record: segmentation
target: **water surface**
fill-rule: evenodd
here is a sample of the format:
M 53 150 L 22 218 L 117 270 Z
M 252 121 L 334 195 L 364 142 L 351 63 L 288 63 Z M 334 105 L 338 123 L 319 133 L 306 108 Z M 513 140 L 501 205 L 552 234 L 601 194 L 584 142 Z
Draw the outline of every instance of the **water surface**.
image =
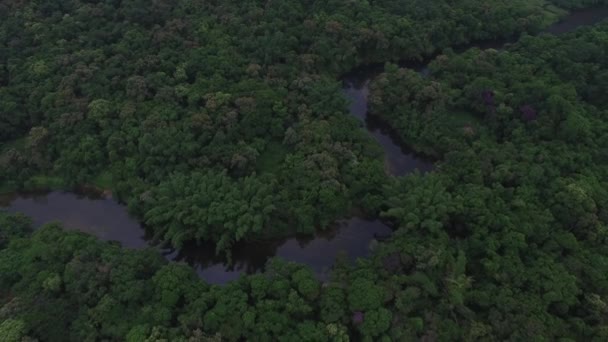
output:
M 343 94 L 349 101 L 349 109 L 352 114 L 364 123 L 365 128 L 372 137 L 377 141 L 384 151 L 386 169 L 388 173 L 397 176 L 402 176 L 417 170 L 423 173 L 430 171 L 434 168 L 433 162 L 429 159 L 417 154 L 408 148 L 406 144 L 402 143 L 394 130 L 387 124 L 375 116 L 368 115 L 368 103 L 370 75 L 360 75 L 352 74 L 343 80 Z
M 109 198 L 93 193 L 84 193 L 54 192 L 46 193 L 42 192 L 7 196 L 0 197 L 0 207 L 4 207 L 6 211 L 15 213 L 20 212 L 32 218 L 34 227 L 39 227 L 44 224 L 52 222 L 60 222 L 66 229 L 80 231 L 94 235 L 100 239 L 108 241 L 118 241 L 125 247 L 138 249 L 148 246 L 145 237 L 145 231 L 138 220 L 128 214 L 126 207 Z
M 180 251 L 173 254 L 176 260 L 182 260 L 194 266 L 198 274 L 205 279 L 214 279 L 218 282 L 223 283 L 236 278 L 241 274 L 249 274 L 262 271 L 267 261 L 274 256 L 290 261 L 306 264 L 322 279 L 326 278 L 338 256 L 342 254 L 351 262 L 358 258 L 368 256 L 377 237 L 389 236 L 392 232 L 390 228 L 378 220 L 369 220 L 355 217 L 347 220 L 339 221 L 336 226 L 324 231 L 318 232 L 313 236 L 306 236 L 238 244 L 234 248 L 232 254 L 233 263 L 229 267 L 224 257 L 215 255 L 213 244 L 201 245 L 192 244 L 184 246 Z
M 334 263 L 338 255 L 344 253 L 350 261 L 370 255 L 370 247 L 377 236 L 389 236 L 392 231 L 389 227 L 377 220 L 368 220 L 355 217 L 348 220 L 341 221 L 326 231 L 318 232 L 314 236 L 245 243 L 235 246 L 233 253 L 233 263 L 229 264 L 225 257 L 215 255 L 215 248 L 212 244 L 196 245 L 187 245 L 179 251 L 158 248 L 170 260 L 184 261 L 193 266 L 199 275 L 209 283 L 222 284 L 235 279 L 241 275 L 254 273 L 262 271 L 267 261 L 275 255 L 289 261 L 306 264 L 312 268 L 320 278 L 324 278 Z M 67 229 L 85 232 L 107 241 L 117 241 L 126 247 L 138 249 L 151 246 L 151 242 L 147 240 L 145 228 L 133 217 L 128 214 L 127 208 L 110 198 L 88 193 L 80 194 L 65 192 L 51 192 L 47 193 L 27 194 L 0 197 L 0 207 L 9 212 L 20 212 L 31 217 L 36 228 L 48 222 L 59 222 Z
M 593 25 L 602 21 L 608 17 L 608 7 L 597 7 L 582 10 L 578 10 L 573 12 L 560 21 L 546 29 L 544 32 L 558 35 L 570 32 L 582 26 Z

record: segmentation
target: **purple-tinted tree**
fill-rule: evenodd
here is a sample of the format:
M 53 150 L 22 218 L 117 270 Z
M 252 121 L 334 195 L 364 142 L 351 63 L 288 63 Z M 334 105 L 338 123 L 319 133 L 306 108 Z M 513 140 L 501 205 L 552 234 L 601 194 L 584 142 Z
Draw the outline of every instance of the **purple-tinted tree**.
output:
M 520 111 L 522 115 L 521 117 L 524 121 L 528 122 L 536 120 L 538 116 L 536 111 L 531 105 L 527 104 L 524 105 L 520 107 Z
M 488 106 L 494 106 L 495 102 L 495 93 L 491 90 L 485 90 L 481 92 L 481 97 L 485 105 L 486 104 Z

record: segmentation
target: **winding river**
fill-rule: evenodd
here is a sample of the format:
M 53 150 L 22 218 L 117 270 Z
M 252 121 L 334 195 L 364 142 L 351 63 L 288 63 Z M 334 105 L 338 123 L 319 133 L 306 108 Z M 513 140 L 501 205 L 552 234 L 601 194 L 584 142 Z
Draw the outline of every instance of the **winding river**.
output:
M 160 250 L 168 259 L 186 262 L 194 267 L 199 275 L 210 283 L 221 284 L 237 278 L 243 273 L 253 273 L 262 270 L 269 258 L 277 256 L 286 260 L 307 264 L 323 279 L 338 256 L 344 252 L 350 260 L 369 255 L 377 236 L 388 236 L 392 230 L 380 221 L 354 217 L 336 223 L 335 227 L 311 237 L 302 237 L 250 243 L 234 248 L 232 266 L 226 260 L 215 255 L 213 246 L 186 246 L 179 251 Z M 9 212 L 21 212 L 31 217 L 36 228 L 51 221 L 60 222 L 68 229 L 81 231 L 92 234 L 103 240 L 119 241 L 125 247 L 137 249 L 151 246 L 144 229 L 138 220 L 128 214 L 127 208 L 109 197 L 94 193 L 47 192 L 34 194 L 18 194 L 0 197 L 0 207 Z M 385 153 L 387 173 L 399 176 L 418 170 L 423 173 L 433 170 L 433 163 L 407 149 L 387 125 L 368 115 L 367 107 L 368 87 L 372 77 L 382 70 L 381 64 L 357 69 L 343 78 L 343 94 L 350 102 L 350 113 L 361 121 L 366 129 L 382 147 Z M 556 35 L 568 32 L 582 25 L 594 24 L 608 16 L 608 8 L 597 8 L 575 12 L 545 31 Z M 415 69 L 427 75 L 426 63 L 413 63 L 403 63 L 402 66 Z M 497 48 L 509 42 L 491 42 L 473 45 L 482 48 Z
M 385 162 L 387 173 L 397 176 L 402 176 L 412 172 L 416 169 L 423 173 L 430 172 L 434 168 L 433 161 L 416 154 L 400 141 L 399 137 L 388 125 L 372 115 L 368 115 L 368 105 L 369 85 L 372 80 L 383 71 L 384 65 L 376 63 L 359 67 L 345 75 L 343 79 L 343 93 L 350 102 L 350 112 L 363 123 L 365 128 L 384 150 L 385 154 Z M 582 26 L 592 25 L 608 18 L 608 7 L 586 9 L 573 12 L 558 22 L 547 28 L 543 33 L 558 35 L 570 32 Z M 479 42 L 466 46 L 454 47 L 455 52 L 460 52 L 473 47 L 484 49 L 501 49 L 506 45 L 518 39 L 514 38 L 509 40 L 496 40 Z M 416 71 L 425 76 L 429 75 L 428 65 L 438 54 L 421 61 L 403 61 L 397 64 L 401 67 L 408 68 Z
M 372 71 L 357 73 L 352 73 L 343 79 L 343 93 L 350 102 L 349 109 L 351 114 L 360 120 L 364 125 L 369 134 L 381 145 L 385 155 L 385 168 L 388 173 L 397 176 L 402 176 L 417 170 L 424 173 L 432 170 L 434 166 L 432 161 L 414 153 L 405 144 L 401 143 L 399 138 L 395 132 L 387 125 L 374 116 L 368 115 L 368 106 L 369 84 L 372 78 L 371 74 L 375 74 L 376 68 Z
M 178 252 L 157 247 L 170 260 L 184 261 L 193 266 L 199 275 L 209 283 L 222 284 L 238 278 L 241 274 L 261 271 L 269 258 L 277 256 L 290 261 L 308 264 L 322 279 L 326 277 L 330 268 L 340 253 L 344 252 L 350 260 L 368 255 L 376 236 L 388 236 L 392 231 L 389 227 L 377 220 L 369 220 L 355 217 L 348 220 L 339 221 L 330 229 L 308 237 L 298 237 L 250 243 L 235 246 L 233 254 L 233 262 L 230 266 L 225 258 L 216 256 L 214 245 L 187 245 Z M 79 193 L 54 191 L 54 192 L 0 196 L 0 206 L 9 212 L 20 212 L 32 218 L 35 228 L 50 222 L 60 222 L 66 229 L 82 231 L 94 235 L 103 240 L 120 242 L 125 247 L 138 249 L 150 246 L 145 229 L 136 218 L 129 215 L 126 207 L 111 198 L 95 192 L 83 192 Z

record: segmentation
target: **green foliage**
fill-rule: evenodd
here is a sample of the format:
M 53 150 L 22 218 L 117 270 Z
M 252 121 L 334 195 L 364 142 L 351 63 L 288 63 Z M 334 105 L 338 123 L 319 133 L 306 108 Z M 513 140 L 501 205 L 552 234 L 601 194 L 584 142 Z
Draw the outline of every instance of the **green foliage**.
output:
M 100 189 L 111 189 L 113 185 L 113 181 L 111 173 L 107 171 L 103 171 L 105 172 L 102 172 L 94 178 L 93 183 L 94 186 Z
M 11 319 L 8 319 L 0 323 L 0 342 L 17 342 L 21 341 L 24 336 L 25 328 L 25 324 L 23 321 Z
M 20 150 L 24 149 L 26 145 L 26 139 L 27 138 L 23 137 L 14 140 L 5 142 L 1 144 L 0 145 L 0 153 L 6 152 L 7 151 L 11 149 Z
M 348 297 L 349 307 L 351 311 L 370 311 L 378 308 L 383 305 L 384 297 L 384 289 L 381 287 L 376 285 L 372 280 L 357 278 L 351 284 Z
M 33 338 L 48 341 L 126 340 L 131 341 L 300 340 L 304 341 L 391 340 L 606 340 L 608 336 L 608 183 L 608 123 L 608 24 L 603 24 L 562 36 L 527 37 L 501 51 L 473 49 L 457 54 L 448 47 L 538 32 L 569 9 L 608 3 L 604 0 L 320 1 L 58 1 L 0 2 L 0 189 L 62 188 L 89 183 L 111 188 L 148 225 L 155 237 L 178 248 L 188 241 L 210 241 L 227 254 L 237 241 L 311 232 L 360 207 L 396 224 L 393 239 L 377 245 L 371 258 L 335 270 L 331 280 L 321 284 L 307 268 L 274 260 L 263 274 L 245 276 L 222 287 L 205 285 L 187 265 L 168 263 L 154 250 L 130 251 L 50 224 L 30 235 L 29 221 L 20 216 L 0 215 L 0 339 L 11 341 Z M 394 178 L 385 176 L 378 148 L 347 113 L 337 76 L 361 64 L 422 58 L 444 51 L 431 63 L 428 76 L 391 64 L 370 84 L 370 113 L 386 121 L 414 151 L 440 158 L 435 173 Z
M 0 249 L 4 248 L 8 245 L 10 241 L 17 238 L 26 236 L 30 233 L 31 229 L 31 219 L 23 215 L 6 215 L 0 210 Z
M 260 174 L 268 172 L 272 173 L 276 170 L 280 169 L 281 164 L 288 152 L 288 149 L 283 145 L 279 143 L 270 143 L 265 147 L 264 151 L 259 157 L 257 161 L 256 170 Z
M 329 330 L 317 317 L 320 309 L 316 304 L 321 288 L 311 271 L 301 266 L 275 261 L 264 274 L 243 278 L 225 287 L 205 285 L 188 265 L 168 263 L 152 249 L 136 251 L 122 249 L 113 244 L 99 241 L 85 234 L 65 231 L 54 225 L 47 225 L 30 236 L 23 232 L 11 237 L 7 246 L 0 250 L 0 305 L 0 318 L 5 320 L 0 327 L 3 337 L 30 335 L 52 341 L 121 339 L 134 340 L 157 339 L 180 340 L 198 338 L 212 340 L 220 336 L 222 340 L 281 339 L 298 336 L 303 340 L 317 341 L 343 338 L 345 331 L 340 324 Z M 0 214 L 2 232 L 15 231 L 23 224 L 23 217 Z
M 85 184 L 112 189 L 116 197 L 130 203 L 140 217 L 153 210 L 155 223 L 168 226 L 156 235 L 178 247 L 186 240 L 201 239 L 217 242 L 219 250 L 227 250 L 235 240 L 288 234 L 292 232 L 311 233 L 315 226 L 324 227 L 356 205 L 377 213 L 383 177 L 381 159 L 371 139 L 360 130 L 355 119 L 348 116 L 336 76 L 361 64 L 398 59 L 417 59 L 449 46 L 536 30 L 555 18 L 540 0 L 490 1 L 481 6 L 479 0 L 419 2 L 401 2 L 390 0 L 351 3 L 278 1 L 270 3 L 233 1 L 215 2 L 162 1 L 149 6 L 134 0 L 55 3 L 42 1 L 1 5 L 0 36 L 6 45 L 0 54 L 0 155 L 0 183 L 4 190 L 39 187 L 68 187 Z M 254 222 L 228 223 L 222 233 L 215 217 L 205 217 L 206 213 L 176 215 L 172 206 L 144 202 L 149 191 L 167 186 L 171 179 L 198 173 L 215 173 L 231 179 L 214 189 L 228 193 L 239 183 L 271 184 L 275 192 L 268 205 L 277 209 L 260 211 Z M 201 203 L 196 196 L 183 196 L 182 205 L 194 209 Z M 8 142 L 27 135 L 26 148 Z
M 24 190 L 37 190 L 41 189 L 50 190 L 54 190 L 61 189 L 65 187 L 65 183 L 62 178 L 55 177 L 51 176 L 37 175 L 32 177 L 24 183 Z
M 446 339 L 489 340 L 601 339 L 605 319 L 589 308 L 592 301 L 601 309 L 606 290 L 606 276 L 597 270 L 606 268 L 606 180 L 607 161 L 598 151 L 606 149 L 606 103 L 588 92 L 600 86 L 596 73 L 608 68 L 606 62 L 608 25 L 604 24 L 560 36 L 525 37 L 504 51 L 471 49 L 461 54 L 447 51 L 431 62 L 429 78 L 389 65 L 371 86 L 372 113 L 386 119 L 417 151 L 444 156 L 435 174 L 407 177 L 385 187 L 385 210 L 381 214 L 399 225 L 395 239 L 382 246 L 375 257 L 383 283 L 406 287 L 395 290 L 395 302 L 392 313 L 402 322 L 416 322 L 416 327 L 400 328 L 394 323 L 389 330 L 392 337 L 407 338 L 436 335 Z M 468 113 L 468 121 L 453 120 L 450 113 Z M 457 328 L 464 321 L 469 322 L 467 327 Z
M 189 240 L 208 240 L 217 241 L 217 251 L 229 250 L 233 243 L 255 233 L 262 234 L 264 229 L 268 226 L 268 218 L 277 210 L 273 204 L 276 193 L 276 184 L 271 178 L 265 182 L 255 177 L 248 177 L 235 181 L 224 173 L 195 173 L 188 175 L 176 174 L 151 191 L 145 204 L 145 213 L 146 223 L 154 228 L 157 234 L 166 236 L 174 246 L 181 247 L 182 243 Z
M 390 311 L 384 308 L 379 308 L 379 309 L 366 312 L 364 322 L 361 324 L 360 329 L 363 335 L 371 337 L 376 337 L 380 336 L 383 332 L 387 331 L 391 324 L 392 315 Z

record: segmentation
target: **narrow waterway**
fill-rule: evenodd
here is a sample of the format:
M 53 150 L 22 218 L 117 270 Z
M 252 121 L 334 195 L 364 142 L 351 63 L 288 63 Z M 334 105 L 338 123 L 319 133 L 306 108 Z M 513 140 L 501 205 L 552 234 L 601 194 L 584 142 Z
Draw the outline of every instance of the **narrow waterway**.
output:
M 342 79 L 343 85 L 342 92 L 350 104 L 350 113 L 362 122 L 365 128 L 383 149 L 385 156 L 385 165 L 387 173 L 396 176 L 402 176 L 417 170 L 423 173 L 433 170 L 434 166 L 433 161 L 413 152 L 408 146 L 401 141 L 396 133 L 385 123 L 378 118 L 368 114 L 369 83 L 383 71 L 384 64 L 372 64 L 357 68 L 347 74 Z M 608 18 L 608 7 L 590 8 L 573 12 L 560 21 L 549 27 L 543 32 L 557 35 L 570 32 L 582 26 L 592 25 Z M 461 52 L 473 47 L 484 49 L 502 49 L 505 45 L 515 42 L 516 38 L 508 40 L 482 41 L 466 46 L 454 47 L 454 51 Z M 421 61 L 404 61 L 399 63 L 400 67 L 415 70 L 424 76 L 429 76 L 428 65 L 438 54 Z
M 248 243 L 235 246 L 231 264 L 223 257 L 215 255 L 215 248 L 212 244 L 198 245 L 187 245 L 179 251 L 158 248 L 168 259 L 186 262 L 194 267 L 199 275 L 209 283 L 220 284 L 236 279 L 242 274 L 248 274 L 262 271 L 267 261 L 276 256 L 291 261 L 306 264 L 312 268 L 320 278 L 324 278 L 338 256 L 343 253 L 350 262 L 357 258 L 368 256 L 376 237 L 390 236 L 392 230 L 380 221 L 354 217 L 336 223 L 334 227 L 309 237 L 300 237 Z M 120 242 L 122 246 L 138 249 L 150 246 L 144 227 L 133 217 L 128 214 L 127 208 L 110 198 L 93 192 L 72 193 L 55 191 L 46 193 L 23 194 L 0 197 L 0 207 L 8 212 L 15 213 L 19 212 L 31 217 L 36 228 L 50 222 L 60 222 L 66 229 L 80 231 L 94 235 L 103 240 Z
M 422 173 L 426 173 L 434 168 L 434 164 L 431 160 L 413 152 L 406 145 L 402 143 L 396 133 L 387 125 L 376 117 L 368 114 L 368 106 L 369 84 L 372 78 L 371 72 L 360 74 L 351 74 L 346 78 L 343 79 L 343 93 L 349 101 L 349 112 L 363 122 L 365 127 L 368 132 L 380 145 L 384 151 L 385 159 L 385 168 L 387 173 L 397 176 L 402 176 L 417 170 Z
M 548 33 L 558 35 L 574 31 L 576 29 L 582 26 L 588 26 L 593 25 L 602 21 L 608 17 L 608 7 L 598 7 L 581 10 L 573 12 L 563 19 L 545 30 L 545 33 Z
M 59 222 L 67 229 L 80 231 L 94 235 L 102 240 L 117 241 L 124 247 L 137 249 L 147 247 L 148 243 L 145 238 L 145 231 L 137 219 L 129 215 L 126 207 L 113 200 L 95 192 L 81 192 L 77 194 L 66 192 L 44 192 L 4 196 L 0 197 L 0 207 L 11 213 L 23 213 L 31 218 L 33 225 L 37 228 L 49 222 Z

